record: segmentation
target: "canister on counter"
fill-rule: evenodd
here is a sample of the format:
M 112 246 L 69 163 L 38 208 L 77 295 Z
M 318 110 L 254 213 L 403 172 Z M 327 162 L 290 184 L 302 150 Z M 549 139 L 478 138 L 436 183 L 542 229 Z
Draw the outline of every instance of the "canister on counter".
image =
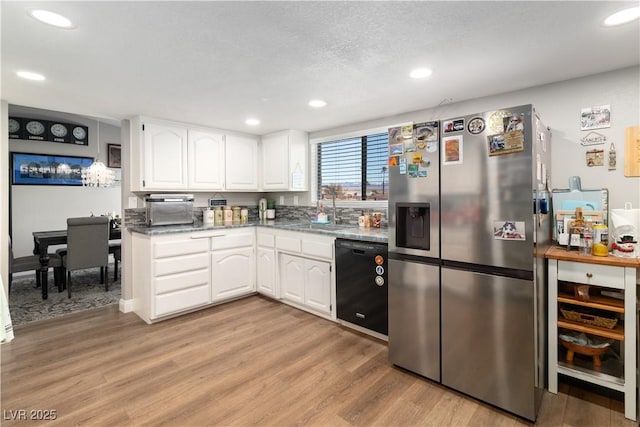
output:
M 381 227 L 382 213 L 378 212 L 374 212 L 372 216 L 372 227 L 376 228 L 380 228 Z
M 203 209 L 203 224 L 206 225 L 214 225 L 214 211 L 209 209 L 205 209 L 204 211 Z
M 219 226 L 223 225 L 223 210 L 222 206 L 215 206 L 214 209 L 214 224 L 215 226 Z
M 239 224 L 241 221 L 241 208 L 238 206 L 234 206 L 230 209 L 232 209 L 232 222 L 235 224 Z
M 232 210 L 230 206 L 225 205 L 223 208 L 223 224 L 226 225 L 231 225 L 233 221 L 233 214 Z
M 596 224 L 593 228 L 593 234 L 592 255 L 599 256 L 608 256 L 608 227 L 603 224 Z
M 248 209 L 246 208 L 242 208 L 241 211 L 240 216 L 241 214 L 241 223 L 245 224 L 246 223 L 248 222 Z

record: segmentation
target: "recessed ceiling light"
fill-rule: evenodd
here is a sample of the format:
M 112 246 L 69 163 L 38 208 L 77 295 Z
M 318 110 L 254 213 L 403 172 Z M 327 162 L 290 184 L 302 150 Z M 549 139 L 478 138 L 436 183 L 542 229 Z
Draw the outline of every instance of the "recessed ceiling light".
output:
M 29 10 L 29 14 L 34 18 L 41 22 L 50 25 L 60 28 L 69 29 L 74 27 L 73 23 L 67 18 L 59 14 L 50 11 L 39 9 L 35 9 L 33 10 Z
M 325 107 L 327 104 L 326 102 L 322 100 L 316 99 L 317 100 L 313 100 L 309 101 L 308 105 L 312 107 L 317 108 Z
M 42 75 L 34 72 L 26 71 L 19 71 L 16 73 L 20 78 L 36 81 L 41 81 L 45 80 L 45 76 Z
M 631 8 L 625 9 L 617 12 L 611 15 L 604 20 L 603 25 L 608 26 L 616 26 L 624 24 L 640 18 L 640 7 L 633 7 Z
M 250 126 L 255 126 L 260 124 L 260 120 L 252 118 L 250 118 L 246 120 L 245 123 Z
M 431 74 L 432 76 L 432 70 L 428 68 L 419 68 L 421 69 L 416 69 L 411 72 L 410 75 L 411 78 L 418 79 L 429 77 Z

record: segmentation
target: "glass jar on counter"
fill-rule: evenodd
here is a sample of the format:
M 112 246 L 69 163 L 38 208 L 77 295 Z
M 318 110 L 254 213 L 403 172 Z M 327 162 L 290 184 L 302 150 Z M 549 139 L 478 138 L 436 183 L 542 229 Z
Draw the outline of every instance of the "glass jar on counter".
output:
M 225 205 L 223 208 L 223 224 L 226 225 L 231 225 L 233 221 L 233 214 L 232 210 L 230 206 Z
M 241 224 L 242 222 L 244 224 L 248 222 L 248 210 L 247 208 L 243 208 L 242 207 L 240 216 L 241 220 Z
M 237 224 L 239 224 L 241 221 L 241 208 L 238 206 L 234 206 L 230 209 L 232 209 L 232 223 Z
M 215 206 L 214 209 L 214 225 L 217 226 L 222 226 L 223 224 L 223 210 L 222 206 Z

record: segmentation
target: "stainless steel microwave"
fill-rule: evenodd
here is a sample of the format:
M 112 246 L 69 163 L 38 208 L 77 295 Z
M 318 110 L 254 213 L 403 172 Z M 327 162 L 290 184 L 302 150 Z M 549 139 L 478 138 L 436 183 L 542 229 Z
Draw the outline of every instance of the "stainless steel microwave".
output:
M 149 194 L 145 199 L 147 214 L 147 223 L 149 226 L 170 225 L 189 224 L 193 224 L 193 206 L 194 198 L 192 194 Z

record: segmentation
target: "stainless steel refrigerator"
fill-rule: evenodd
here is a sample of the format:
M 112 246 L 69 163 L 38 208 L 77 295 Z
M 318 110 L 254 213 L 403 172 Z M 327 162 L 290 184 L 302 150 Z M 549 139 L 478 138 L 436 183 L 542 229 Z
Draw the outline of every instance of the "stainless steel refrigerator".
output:
M 398 128 L 390 129 L 389 205 L 388 274 L 389 360 L 394 364 L 436 381 L 440 380 L 440 246 L 439 219 L 440 211 L 439 198 L 439 122 L 419 123 L 407 132 L 401 132 Z
M 532 106 L 527 105 L 448 119 L 440 121 L 439 174 L 439 211 L 431 213 L 431 230 L 437 228 L 440 245 L 430 253 L 437 258 L 428 277 L 435 277 L 435 271 L 439 269 L 439 292 L 425 291 L 424 272 L 414 272 L 411 258 L 407 259 L 402 248 L 392 248 L 392 239 L 397 239 L 398 225 L 392 214 L 390 218 L 389 313 L 389 352 L 391 362 L 433 379 L 447 386 L 530 420 L 535 420 L 544 390 L 546 335 L 546 267 L 543 252 L 550 243 L 551 221 L 547 199 L 550 167 L 550 134 L 541 122 Z M 427 339 L 413 323 L 422 326 L 435 309 L 434 298 L 439 304 L 439 376 L 429 375 L 412 367 L 423 363 L 422 353 L 432 353 L 435 344 Z M 408 180 L 390 173 L 390 214 L 407 198 L 416 202 L 426 200 L 419 194 L 425 192 L 419 178 Z M 394 194 L 394 189 L 409 181 L 405 193 Z M 405 311 L 417 306 L 432 307 L 426 311 L 421 308 L 411 315 Z M 402 329 L 400 323 L 410 318 L 408 331 Z M 401 344 L 412 340 L 402 336 L 412 332 L 414 344 Z M 421 361 L 404 362 L 397 354 Z M 407 277 L 416 284 L 413 289 L 406 285 Z M 428 200 L 435 198 L 429 190 Z M 396 332 L 403 340 L 395 339 Z

